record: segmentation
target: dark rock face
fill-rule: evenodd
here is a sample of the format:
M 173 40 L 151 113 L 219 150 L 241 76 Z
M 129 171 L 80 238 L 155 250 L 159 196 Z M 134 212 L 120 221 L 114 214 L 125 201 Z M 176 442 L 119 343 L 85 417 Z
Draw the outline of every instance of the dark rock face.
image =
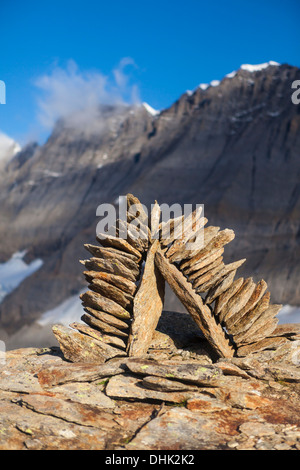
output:
M 267 280 L 274 302 L 300 304 L 299 230 L 300 194 L 300 165 L 299 161 L 300 139 L 300 107 L 291 102 L 291 83 L 300 77 L 299 68 L 281 65 L 254 72 L 240 69 L 233 78 L 224 78 L 220 85 L 203 90 L 199 88 L 192 94 L 184 94 L 174 105 L 154 117 L 143 107 L 106 108 L 99 110 L 99 117 L 93 121 L 93 125 L 84 129 L 70 128 L 66 122 L 60 122 L 44 146 L 38 147 L 18 165 L 12 162 L 0 176 L 1 221 L 0 226 L 0 259 L 5 262 L 16 250 L 27 249 L 27 260 L 42 258 L 44 263 L 41 269 L 26 280 L 0 304 L 0 326 L 10 333 L 35 320 L 44 312 L 56 306 L 69 296 L 77 293 L 85 285 L 79 260 L 85 256 L 83 243 L 94 243 L 97 222 L 96 209 L 99 204 L 116 201 L 117 196 L 132 192 L 148 205 L 157 199 L 160 203 L 205 203 L 205 212 L 213 225 L 232 228 L 236 234 L 234 253 L 228 252 L 234 259 L 248 258 L 239 273 L 244 276 L 257 274 L 256 282 L 263 277 Z

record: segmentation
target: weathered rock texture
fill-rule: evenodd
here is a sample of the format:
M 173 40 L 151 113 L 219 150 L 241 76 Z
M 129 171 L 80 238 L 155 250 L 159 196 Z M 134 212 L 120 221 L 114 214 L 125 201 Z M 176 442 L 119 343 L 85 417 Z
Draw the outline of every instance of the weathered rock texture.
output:
M 300 348 L 299 341 L 290 341 L 273 350 L 250 354 L 246 358 L 236 357 L 215 361 L 210 345 L 188 315 L 174 312 L 163 312 L 148 351 L 143 358 L 124 357 L 107 359 L 105 363 L 100 364 L 83 362 L 71 363 L 67 361 L 59 348 L 32 348 L 9 351 L 0 367 L 0 449 L 63 450 L 83 449 L 88 450 L 214 450 L 250 449 L 259 450 L 300 450 L 300 381 L 299 368 Z
M 201 206 L 187 216 L 160 222 L 160 207 L 156 200 L 149 219 L 141 202 L 130 193 L 127 197 L 127 221 L 117 220 L 115 236 L 107 233 L 96 237 L 102 246 L 84 245 L 92 255 L 92 259 L 81 261 L 87 269 L 84 273 L 90 290 L 81 295 L 85 313 L 81 318 L 88 326 L 74 323 L 70 326 L 78 332 L 56 325 L 53 331 L 67 359 L 74 362 L 103 362 L 117 356 L 144 356 L 147 352 L 162 311 L 164 299 L 164 280 L 166 281 L 198 326 L 218 357 L 246 356 L 256 351 L 277 349 L 280 345 L 296 339 L 299 332 L 299 326 L 277 328 L 278 322 L 276 316 L 282 306 L 271 304 L 266 282 L 262 280 L 256 284 L 252 278 L 235 278 L 238 268 L 244 264 L 245 258 L 226 265 L 223 260 L 224 247 L 236 237 L 233 230 L 210 226 L 205 227 L 208 221 L 202 214 Z M 125 227 L 127 233 L 126 240 L 120 236 Z

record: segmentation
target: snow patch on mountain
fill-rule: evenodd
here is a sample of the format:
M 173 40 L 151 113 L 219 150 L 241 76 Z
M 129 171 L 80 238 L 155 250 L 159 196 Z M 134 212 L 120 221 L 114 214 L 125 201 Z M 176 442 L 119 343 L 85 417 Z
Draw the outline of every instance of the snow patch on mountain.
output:
M 144 108 L 145 108 L 147 112 L 153 116 L 155 116 L 161 113 L 159 112 L 161 111 L 156 110 L 149 105 L 148 103 L 144 102 L 142 104 Z
M 273 61 L 270 61 L 265 63 L 254 65 L 248 64 L 244 64 L 239 67 L 243 70 L 245 70 L 252 73 L 253 72 L 260 71 L 269 67 L 270 66 L 279 66 L 281 65 L 277 62 Z
M 30 264 L 26 264 L 23 259 L 26 253 L 26 249 L 25 251 L 15 253 L 7 262 L 0 264 L 0 304 L 5 296 L 9 294 L 21 284 L 21 282 L 34 273 L 43 265 L 43 261 L 40 259 L 33 260 Z
M 41 326 L 52 325 L 57 323 L 61 324 L 65 326 L 69 326 L 73 322 L 80 322 L 81 317 L 83 313 L 83 308 L 79 297 L 81 293 L 86 292 L 83 290 L 75 295 L 68 298 L 56 307 L 44 313 L 40 319 L 36 322 Z
M 0 133 L 0 165 L 8 163 L 21 149 L 21 146 L 11 138 L 5 134 L 1 132 Z

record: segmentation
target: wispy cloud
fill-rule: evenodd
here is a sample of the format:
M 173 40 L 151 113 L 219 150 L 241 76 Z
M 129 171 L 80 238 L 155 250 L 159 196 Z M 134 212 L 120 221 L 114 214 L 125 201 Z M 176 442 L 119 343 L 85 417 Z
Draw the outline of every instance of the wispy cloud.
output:
M 45 129 L 52 129 L 56 121 L 60 118 L 68 118 L 72 123 L 82 125 L 88 119 L 90 122 L 99 112 L 99 104 L 108 105 L 134 104 L 140 102 L 138 86 L 133 81 L 133 76 L 137 66 L 132 58 L 125 56 L 109 75 L 105 75 L 99 71 L 81 71 L 77 65 L 73 60 L 69 60 L 66 67 L 54 66 L 50 73 L 42 75 L 35 80 L 35 85 L 39 89 L 38 108 L 38 121 Z

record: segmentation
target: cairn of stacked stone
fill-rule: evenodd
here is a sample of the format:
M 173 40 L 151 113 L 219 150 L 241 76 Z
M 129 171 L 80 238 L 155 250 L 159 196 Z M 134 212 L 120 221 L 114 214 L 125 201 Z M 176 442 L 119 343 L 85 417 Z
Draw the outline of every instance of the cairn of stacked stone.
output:
M 224 247 L 236 237 L 233 230 L 226 229 L 221 231 L 219 227 L 210 226 L 203 228 L 208 220 L 202 217 L 199 222 L 200 215 L 195 212 L 191 215 L 191 220 L 180 239 L 174 237 L 176 226 L 180 221 L 174 219 L 167 224 L 172 228 L 169 236 L 165 237 L 166 226 L 161 226 L 160 241 L 161 247 L 157 254 L 156 263 L 173 290 L 190 313 L 218 354 L 222 357 L 229 357 L 234 355 L 245 356 L 252 352 L 268 349 L 275 349 L 289 338 L 297 334 L 297 329 L 291 325 L 277 326 L 279 321 L 276 316 L 283 305 L 270 304 L 270 294 L 267 290 L 267 284 L 263 279 L 256 284 L 251 277 L 246 279 L 242 277 L 235 279 L 238 268 L 244 263 L 246 259 L 239 260 L 226 265 L 223 259 Z M 198 222 L 199 232 L 193 230 L 193 224 Z M 196 243 L 198 237 L 200 246 Z
M 117 220 L 114 234 L 97 234 L 98 245 L 84 245 L 91 257 L 80 262 L 85 266 L 84 275 L 88 283 L 88 289 L 81 297 L 84 310 L 81 323 L 77 322 L 70 325 L 71 329 L 57 325 L 53 329 L 65 356 L 72 361 L 103 362 L 117 356 L 128 356 L 141 357 L 146 355 L 163 309 L 165 286 L 166 281 L 199 327 L 218 357 L 243 356 L 266 349 L 275 349 L 287 341 L 295 339 L 299 329 L 292 325 L 278 325 L 277 315 L 281 307 L 270 303 L 270 293 L 264 280 L 255 283 L 252 278 L 236 277 L 237 270 L 247 260 L 243 259 L 226 264 L 223 259 L 225 246 L 235 238 L 233 230 L 206 225 L 208 221 L 202 214 L 202 207 L 198 208 L 191 214 L 161 222 L 161 209 L 156 200 L 149 218 L 139 200 L 130 193 L 127 197 L 127 220 Z M 127 235 L 126 240 L 120 236 L 125 227 Z

